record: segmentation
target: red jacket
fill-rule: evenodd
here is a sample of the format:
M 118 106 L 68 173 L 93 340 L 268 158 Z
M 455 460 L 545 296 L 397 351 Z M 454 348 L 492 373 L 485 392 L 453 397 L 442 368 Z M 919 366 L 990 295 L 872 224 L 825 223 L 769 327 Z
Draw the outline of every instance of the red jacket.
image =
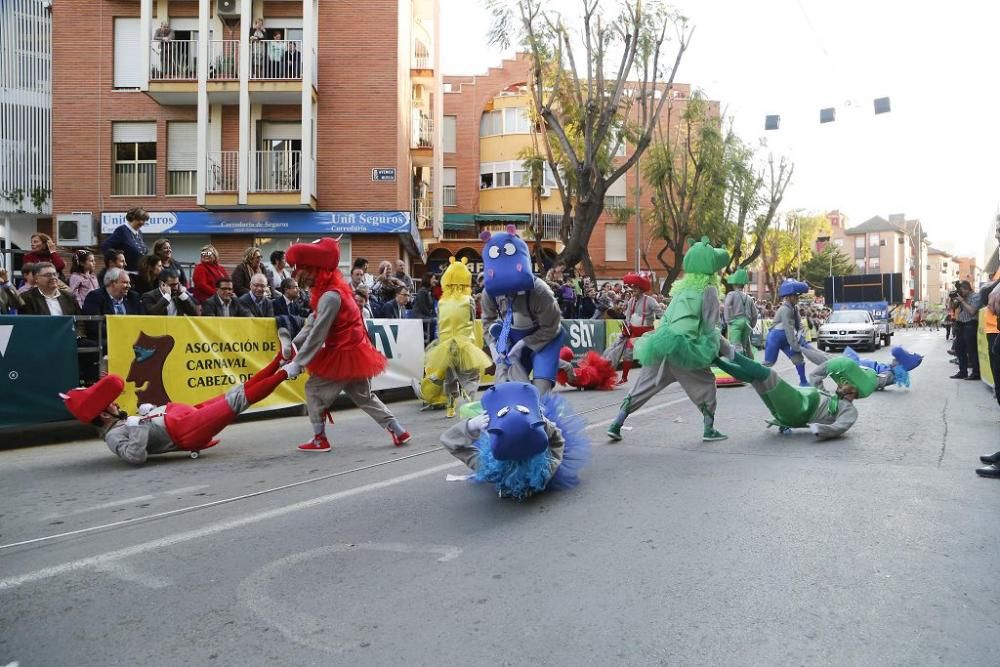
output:
M 221 278 L 229 279 L 229 272 L 220 264 L 210 264 L 202 262 L 195 266 L 192 277 L 193 285 L 192 293 L 199 303 L 206 301 L 216 295 L 216 282 Z
M 51 262 L 59 274 L 63 275 L 65 268 L 65 263 L 58 253 L 49 253 L 47 249 L 37 252 L 32 252 L 26 253 L 23 257 L 23 264 L 33 263 L 32 264 L 42 262 Z

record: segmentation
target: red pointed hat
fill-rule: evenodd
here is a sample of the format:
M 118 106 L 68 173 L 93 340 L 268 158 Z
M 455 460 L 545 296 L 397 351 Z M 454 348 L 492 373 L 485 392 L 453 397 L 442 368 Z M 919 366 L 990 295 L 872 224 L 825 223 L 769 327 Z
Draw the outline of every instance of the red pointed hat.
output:
M 290 246 L 285 255 L 286 262 L 297 267 L 308 267 L 326 270 L 337 270 L 341 254 L 338 240 L 328 237 L 324 237 L 312 243 L 298 243 Z
M 60 394 L 68 411 L 81 422 L 88 423 L 92 422 L 104 409 L 117 400 L 124 390 L 125 382 L 119 375 L 109 374 L 90 387 L 72 389 L 66 394 Z
M 629 273 L 624 276 L 623 280 L 623 284 L 639 288 L 646 293 L 652 290 L 652 285 L 649 275 L 645 273 Z

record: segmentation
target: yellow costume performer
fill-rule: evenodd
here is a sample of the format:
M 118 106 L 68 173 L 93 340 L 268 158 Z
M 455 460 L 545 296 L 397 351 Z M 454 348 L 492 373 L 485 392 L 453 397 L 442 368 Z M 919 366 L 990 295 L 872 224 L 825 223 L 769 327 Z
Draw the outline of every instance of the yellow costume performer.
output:
M 419 387 L 414 381 L 414 389 L 418 397 L 429 407 L 447 406 L 447 417 L 454 417 L 458 400 L 463 396 L 469 401 L 478 388 L 480 373 L 492 365 L 492 360 L 475 342 L 474 324 L 475 318 L 475 303 L 472 297 L 472 276 L 464 257 L 459 263 L 452 256 L 449 266 L 442 276 L 441 282 L 443 293 L 438 305 L 438 338 L 427 349 L 425 355 L 425 376 Z

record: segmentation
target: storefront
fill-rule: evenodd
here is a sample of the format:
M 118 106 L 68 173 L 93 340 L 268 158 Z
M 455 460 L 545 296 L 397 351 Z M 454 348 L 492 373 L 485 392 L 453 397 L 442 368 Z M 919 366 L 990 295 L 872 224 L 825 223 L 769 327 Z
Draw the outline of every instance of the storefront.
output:
M 341 269 L 348 273 L 355 256 L 364 256 L 371 261 L 404 257 L 423 260 L 426 254 L 416 225 L 408 211 L 365 211 L 353 212 L 279 210 L 275 211 L 214 211 L 149 212 L 150 218 L 142 230 L 149 250 L 157 238 L 165 237 L 170 239 L 176 259 L 185 265 L 198 262 L 200 247 L 210 243 L 219 249 L 224 265 L 239 262 L 243 248 L 253 245 L 260 247 L 266 261 L 272 251 L 285 249 L 294 242 L 309 242 L 324 236 L 339 236 L 342 250 Z M 124 212 L 102 214 L 101 233 L 106 236 L 126 221 Z

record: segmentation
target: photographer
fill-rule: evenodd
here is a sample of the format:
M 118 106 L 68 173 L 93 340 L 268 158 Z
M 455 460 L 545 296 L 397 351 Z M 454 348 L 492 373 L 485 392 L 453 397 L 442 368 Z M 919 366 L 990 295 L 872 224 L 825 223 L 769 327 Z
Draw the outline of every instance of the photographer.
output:
M 968 281 L 959 281 L 955 283 L 956 289 L 948 294 L 952 308 L 956 311 L 955 324 L 956 351 L 960 370 L 950 379 L 980 380 L 980 371 L 977 346 L 977 335 L 978 311 L 981 306 L 980 294 L 973 292 L 971 285 Z

